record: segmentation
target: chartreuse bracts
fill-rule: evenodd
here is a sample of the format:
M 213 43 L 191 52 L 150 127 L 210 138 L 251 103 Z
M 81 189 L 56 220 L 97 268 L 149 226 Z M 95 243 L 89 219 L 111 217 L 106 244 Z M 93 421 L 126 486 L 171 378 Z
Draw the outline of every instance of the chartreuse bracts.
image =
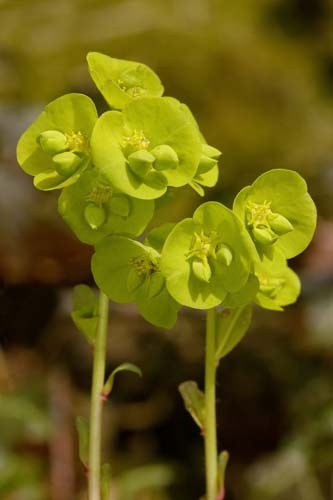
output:
M 287 260 L 301 253 L 313 238 L 316 221 L 316 210 L 303 178 L 294 171 L 279 169 L 266 172 L 237 195 L 231 209 L 216 201 L 205 202 L 189 217 L 179 222 L 154 227 L 153 218 L 156 203 L 171 187 L 176 197 L 176 189 L 188 185 L 203 197 L 205 188 L 214 186 L 218 179 L 218 160 L 221 151 L 206 142 L 193 115 L 187 106 L 174 98 L 163 96 L 164 88 L 158 76 L 144 64 L 116 59 L 93 51 L 87 57 L 90 75 L 110 108 L 98 117 L 94 102 L 84 94 L 67 94 L 52 101 L 20 138 L 17 148 L 17 160 L 25 172 L 34 177 L 34 185 L 41 190 L 60 190 L 58 211 L 80 241 L 95 246 L 91 270 L 100 292 L 100 299 L 84 284 L 75 289 L 72 316 L 77 326 L 95 347 L 94 368 L 90 424 L 78 423 L 81 444 L 87 440 L 86 428 L 90 427 L 90 439 L 87 454 L 80 445 L 81 457 L 89 471 L 89 500 L 100 500 L 101 485 L 100 438 L 100 396 L 106 397 L 112 389 L 115 373 L 123 369 L 140 373 L 138 368 L 128 363 L 121 365 L 105 380 L 104 373 L 107 320 L 107 297 L 118 303 L 135 303 L 144 318 L 158 327 L 169 328 L 175 324 L 180 306 L 207 311 L 205 392 L 201 392 L 194 381 L 181 383 L 180 390 L 187 408 L 202 431 L 205 442 L 206 470 L 206 500 L 222 499 L 224 494 L 224 474 L 228 456 L 226 452 L 217 453 L 215 410 L 215 371 L 220 360 L 241 340 L 249 327 L 253 303 L 267 309 L 278 310 L 296 301 L 300 291 L 300 280 L 288 266 Z

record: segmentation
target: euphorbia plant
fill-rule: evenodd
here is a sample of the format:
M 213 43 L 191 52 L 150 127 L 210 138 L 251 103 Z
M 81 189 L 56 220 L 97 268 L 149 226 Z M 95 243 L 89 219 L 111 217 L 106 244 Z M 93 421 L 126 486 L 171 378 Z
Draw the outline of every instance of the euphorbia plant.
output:
M 79 418 L 80 456 L 88 470 L 89 500 L 107 500 L 109 487 L 108 467 L 101 468 L 102 404 L 112 390 L 116 373 L 126 369 L 141 374 L 136 366 L 124 362 L 106 379 L 105 368 L 109 299 L 121 303 L 135 303 L 143 317 L 156 326 L 170 329 L 175 323 L 181 305 L 207 311 L 205 389 L 201 391 L 194 381 L 185 382 L 179 387 L 186 406 L 201 429 L 205 443 L 206 471 L 206 500 L 222 500 L 224 496 L 224 474 L 228 456 L 226 451 L 218 454 L 216 437 L 215 384 L 216 369 L 220 361 L 242 338 L 250 323 L 253 302 L 265 308 L 279 310 L 296 300 L 300 290 L 299 278 L 287 265 L 287 259 L 303 251 L 311 240 L 315 227 L 316 211 L 303 179 L 296 173 L 286 170 L 275 170 L 262 175 L 250 186 L 245 187 L 237 196 L 232 210 L 217 202 L 204 203 L 188 218 L 175 224 L 165 224 L 140 237 L 153 217 L 155 201 L 165 195 L 169 189 L 189 185 L 200 195 L 217 182 L 219 150 L 207 144 L 192 113 L 186 105 L 171 97 L 163 97 L 164 88 L 156 74 L 142 63 L 118 60 L 99 53 L 89 53 L 88 60 L 90 74 L 111 109 L 98 117 L 93 101 L 83 94 L 68 94 L 53 101 L 20 138 L 17 149 L 18 160 L 23 169 L 34 178 L 35 187 L 42 190 L 62 189 L 58 206 L 60 214 L 81 241 L 95 246 L 91 272 L 100 291 L 99 300 L 88 286 L 80 285 L 74 289 L 72 319 L 94 348 L 94 355 L 90 421 Z

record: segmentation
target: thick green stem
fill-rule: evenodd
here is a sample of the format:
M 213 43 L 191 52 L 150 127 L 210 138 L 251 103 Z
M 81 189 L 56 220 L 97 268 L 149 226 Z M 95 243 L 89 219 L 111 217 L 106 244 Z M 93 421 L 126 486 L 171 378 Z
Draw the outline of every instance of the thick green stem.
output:
M 93 371 L 91 397 L 90 424 L 89 453 L 89 471 L 88 476 L 89 500 L 101 500 L 101 494 L 100 477 L 101 473 L 101 453 L 102 431 L 102 418 L 103 400 L 102 395 L 105 377 L 106 346 L 107 342 L 108 324 L 109 300 L 107 296 L 100 290 L 99 307 L 99 319 L 97 333 L 94 348 Z
M 216 367 L 215 351 L 216 337 L 216 313 L 214 308 L 207 311 L 206 324 L 206 345 L 205 368 L 205 425 L 204 429 L 205 451 L 206 483 L 206 500 L 216 500 L 217 496 L 217 450 L 216 415 L 216 391 L 215 387 Z

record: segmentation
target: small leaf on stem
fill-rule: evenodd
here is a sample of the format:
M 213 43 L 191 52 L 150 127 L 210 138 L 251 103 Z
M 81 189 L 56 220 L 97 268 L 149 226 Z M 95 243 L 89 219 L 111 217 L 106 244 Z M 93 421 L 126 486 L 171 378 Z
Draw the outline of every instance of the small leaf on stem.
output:
M 113 370 L 113 371 L 108 378 L 105 384 L 104 385 L 102 394 L 103 398 L 106 398 L 111 392 L 113 388 L 115 376 L 118 372 L 125 371 L 129 371 L 134 373 L 142 377 L 142 373 L 141 369 L 137 366 L 131 363 L 123 363 Z
M 186 381 L 179 385 L 179 391 L 184 401 L 185 407 L 201 430 L 203 430 L 204 426 L 205 416 L 205 407 L 204 394 L 198 387 L 197 383 L 193 381 Z
M 89 453 L 89 421 L 85 418 L 79 415 L 76 419 L 76 427 L 78 435 L 79 445 L 79 457 L 84 466 L 88 468 L 89 459 L 88 461 Z
M 107 463 L 106 463 L 102 465 L 101 470 L 101 500 L 109 500 L 110 498 L 111 479 L 111 475 L 112 471 L 111 464 Z
M 98 321 L 98 299 L 92 290 L 86 285 L 79 285 L 74 288 L 72 299 L 73 305 L 73 310 L 71 314 L 72 319 L 79 331 L 84 334 L 89 343 L 94 344 Z
M 216 358 L 218 361 L 229 353 L 241 340 L 249 328 L 252 316 L 252 308 L 249 304 L 232 309 L 224 309 L 218 319 L 217 327 L 216 350 Z
M 229 454 L 227 451 L 223 451 L 219 454 L 218 461 L 218 493 L 217 500 L 224 500 L 225 496 L 225 473 L 229 458 Z

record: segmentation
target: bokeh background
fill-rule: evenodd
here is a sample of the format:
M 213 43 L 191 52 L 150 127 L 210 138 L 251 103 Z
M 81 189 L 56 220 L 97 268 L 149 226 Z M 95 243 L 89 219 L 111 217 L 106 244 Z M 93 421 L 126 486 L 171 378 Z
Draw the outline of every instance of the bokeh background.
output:
M 74 427 L 75 415 L 87 415 L 90 383 L 91 350 L 69 319 L 72 285 L 91 282 L 90 261 L 92 249 L 77 242 L 56 212 L 57 194 L 37 192 L 16 163 L 15 148 L 18 137 L 49 101 L 67 92 L 85 92 L 95 100 L 101 112 L 107 108 L 90 79 L 85 61 L 87 51 L 101 51 L 114 57 L 143 61 L 160 75 L 167 93 L 190 105 L 208 141 L 223 151 L 220 181 L 204 198 L 218 200 L 230 205 L 237 191 L 267 169 L 283 167 L 298 170 L 307 180 L 319 212 L 318 228 L 312 245 L 291 264 L 300 274 L 304 288 L 299 302 L 281 314 L 255 309 L 251 329 L 239 347 L 224 360 L 218 372 L 218 415 L 220 448 L 228 449 L 231 455 L 227 476 L 227 500 L 333 500 L 333 3 L 329 0 L 0 0 L 0 434 L 0 499 L 5 500 L 72 500 L 85 498 L 85 476 L 77 456 L 77 440 Z M 117 500 L 197 500 L 204 492 L 204 474 L 201 436 L 184 409 L 176 386 L 187 378 L 203 382 L 203 315 L 184 309 L 172 331 L 157 330 L 140 318 L 135 308 L 112 305 L 108 353 L 108 370 L 125 360 L 137 363 L 145 371 L 142 381 L 129 373 L 119 376 L 111 400 L 105 405 L 105 457 L 111 457 Z M 174 221 L 190 214 L 201 201 L 191 189 L 184 189 L 157 218 Z

